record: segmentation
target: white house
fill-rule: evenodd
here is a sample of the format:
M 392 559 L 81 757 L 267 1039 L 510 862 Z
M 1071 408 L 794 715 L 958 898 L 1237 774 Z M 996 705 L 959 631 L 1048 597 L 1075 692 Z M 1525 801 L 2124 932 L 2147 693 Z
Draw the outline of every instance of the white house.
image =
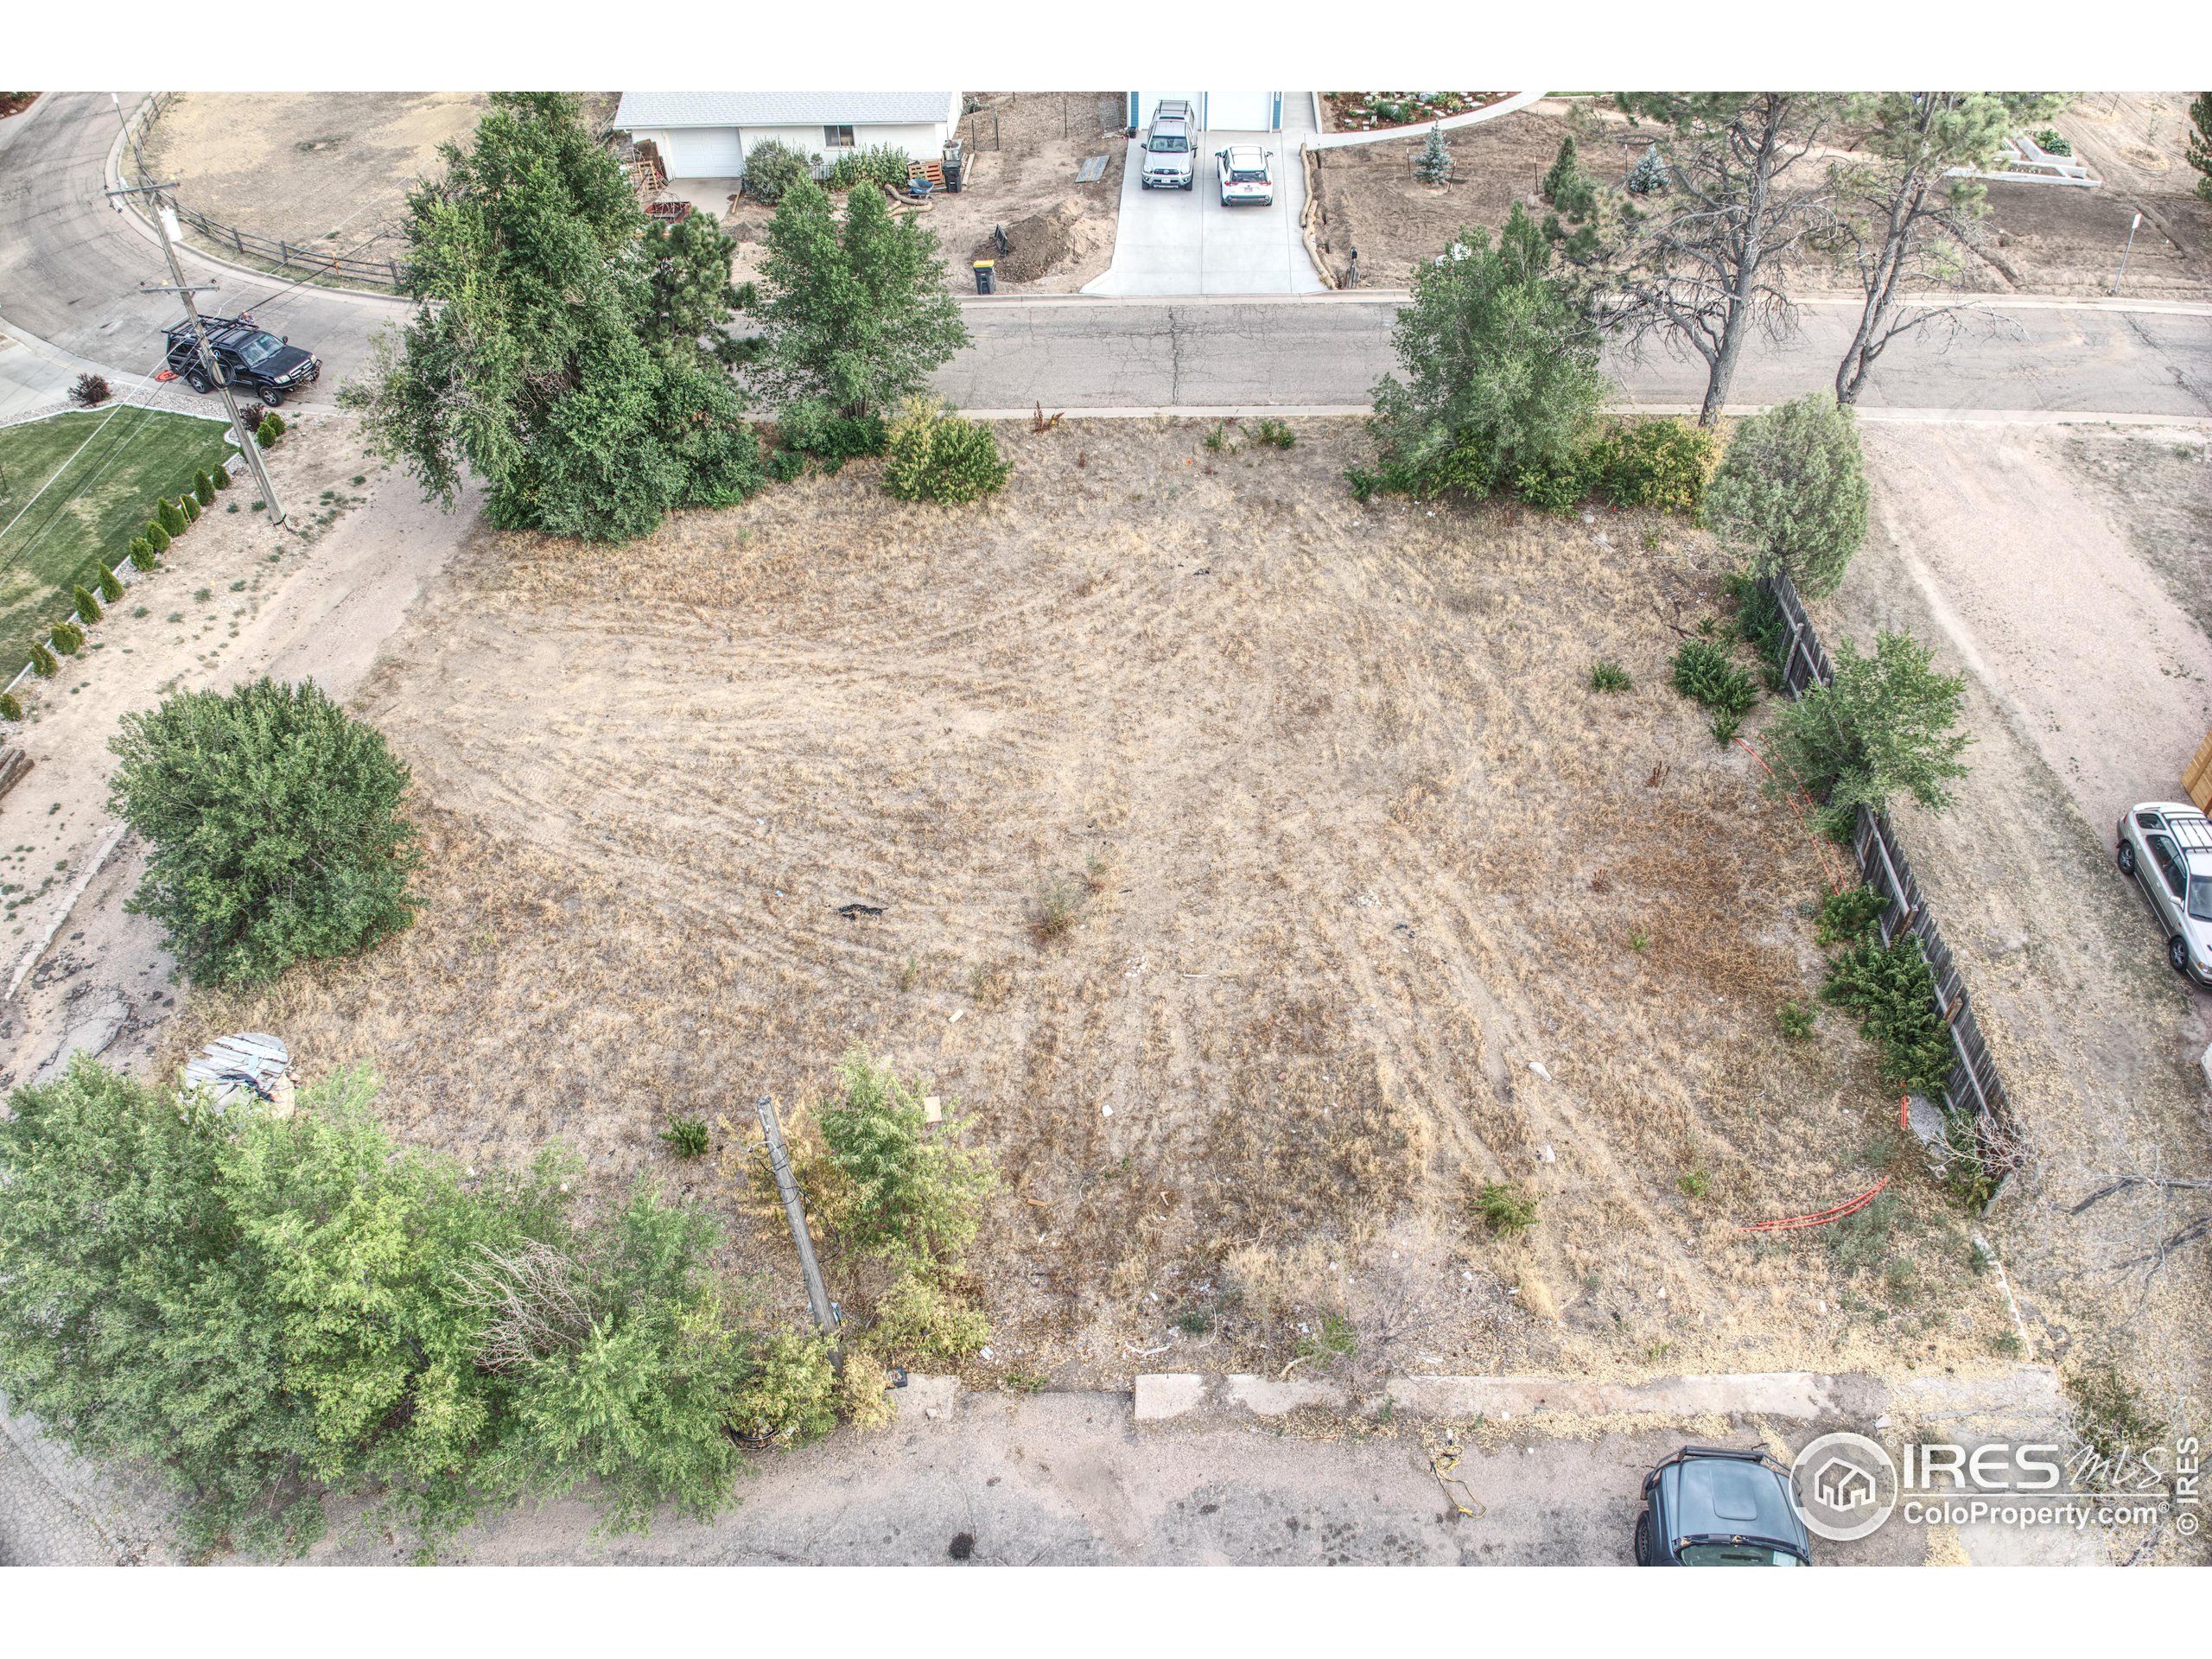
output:
M 1192 104 L 1200 130 L 1226 131 L 1274 131 L 1282 129 L 1284 92 L 1131 92 L 1128 93 L 1128 124 L 1141 133 L 1149 124 L 1157 104 L 1163 99 L 1181 99 Z
M 653 142 L 671 179 L 741 177 L 746 156 L 755 143 L 772 139 L 833 161 L 839 149 L 891 145 L 916 160 L 936 159 L 957 128 L 962 108 L 958 92 L 631 92 L 621 97 L 614 124 L 638 141 Z

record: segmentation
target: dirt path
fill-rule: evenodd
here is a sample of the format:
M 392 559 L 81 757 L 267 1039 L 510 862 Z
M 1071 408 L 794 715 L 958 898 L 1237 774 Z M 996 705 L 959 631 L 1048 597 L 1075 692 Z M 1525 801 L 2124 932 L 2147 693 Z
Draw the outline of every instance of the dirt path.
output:
M 267 672 L 279 678 L 314 677 L 340 698 L 350 693 L 428 579 L 448 560 L 473 518 L 467 511 L 450 518 L 422 503 L 412 483 L 361 458 L 349 416 L 304 414 L 270 461 L 293 518 L 282 531 L 248 510 L 253 490 L 245 475 L 170 552 L 167 569 L 141 581 L 92 632 L 92 645 L 36 692 L 22 735 L 35 769 L 0 803 L 0 868 L 25 889 L 6 933 L 10 976 L 46 928 L 114 826 L 105 801 L 113 759 L 105 747 L 124 711 L 153 707 L 172 688 L 223 688 Z M 81 1046 L 127 1065 L 144 1060 L 176 999 L 156 927 L 121 910 L 143 869 L 135 846 L 126 841 L 99 870 L 18 993 L 0 1007 L 1 1087 L 28 1080 Z
M 2205 1206 L 2145 1191 L 2113 1198 L 2077 1217 L 2066 1212 L 2113 1175 L 2212 1173 L 2212 1119 L 2196 1058 L 2212 1034 L 2206 1000 L 2169 971 L 2140 899 L 2112 867 L 2112 821 L 2126 804 L 2178 794 L 2178 773 L 2212 719 L 2212 645 L 2189 618 L 2193 601 L 2133 550 L 2133 530 L 2077 452 L 2139 441 L 2127 435 L 1928 428 L 1905 434 L 1868 429 L 1876 526 L 1838 596 L 1815 611 L 1820 626 L 1869 640 L 1877 626 L 1905 627 L 1938 645 L 1938 663 L 1967 672 L 1972 771 L 1951 813 L 1897 812 L 1899 833 L 1974 996 L 1976 1009 L 2036 1153 L 2036 1166 L 1992 1212 L 1993 1236 L 2009 1255 L 2042 1358 L 2116 1353 L 2178 1420 L 2184 1397 L 2206 1398 L 2212 1364 L 2200 1312 L 2212 1291 L 2212 1253 L 2201 1246 L 2158 1267 L 2136 1261 Z M 2143 499 L 2136 513 L 2175 510 L 2176 503 Z

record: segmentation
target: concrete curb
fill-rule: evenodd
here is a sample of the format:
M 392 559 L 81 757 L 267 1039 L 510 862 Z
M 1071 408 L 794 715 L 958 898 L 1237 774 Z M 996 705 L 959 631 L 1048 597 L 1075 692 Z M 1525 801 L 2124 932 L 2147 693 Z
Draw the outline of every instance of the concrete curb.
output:
M 1891 1413 L 1928 1421 L 1970 1418 L 2046 1425 L 2063 1420 L 2065 1408 L 2054 1367 L 2028 1364 L 1988 1377 L 1932 1376 L 1894 1382 L 1862 1373 L 1778 1372 L 1674 1376 L 1627 1383 L 1532 1376 L 1394 1376 L 1364 1402 L 1344 1384 L 1325 1379 L 1290 1379 L 1242 1374 L 1141 1374 L 1135 1379 L 1133 1417 L 1139 1423 L 1234 1412 L 1269 1419 L 1302 1409 L 1346 1412 L 1389 1402 L 1400 1416 L 1461 1421 L 1635 1415 L 1684 1420 L 1714 1414 L 1760 1416 L 1803 1421 L 1840 1417 L 1872 1426 Z
M 1897 423 L 2043 426 L 2100 424 L 2212 429 L 2212 416 L 2041 410 L 1936 410 L 1859 406 L 1860 420 L 1873 424 Z M 1058 414 L 1067 420 L 1148 418 L 1212 420 L 1256 418 L 1261 416 L 1339 419 L 1363 418 L 1372 413 L 1371 404 L 1309 405 L 1205 405 L 1046 407 L 1046 416 Z M 1618 414 L 1695 416 L 1697 404 L 1627 404 L 1609 406 L 1608 412 Z M 963 409 L 957 412 L 975 420 L 1027 421 L 1034 419 L 1034 409 Z M 1726 404 L 1725 413 L 1738 417 L 1757 413 L 1769 404 Z
M 1377 130 L 1319 134 L 1305 146 L 1318 150 L 1420 137 L 1432 126 L 1451 132 L 1524 109 L 1543 99 L 1548 95 L 1541 92 L 1518 92 L 1474 111 L 1440 118 L 1436 122 L 1389 128 Z

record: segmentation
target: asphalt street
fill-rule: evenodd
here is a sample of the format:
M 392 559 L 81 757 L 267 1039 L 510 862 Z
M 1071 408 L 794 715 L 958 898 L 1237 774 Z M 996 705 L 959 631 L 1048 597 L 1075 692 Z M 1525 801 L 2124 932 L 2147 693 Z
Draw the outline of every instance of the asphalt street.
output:
M 1359 293 L 1304 297 L 1170 300 L 1002 296 L 965 303 L 973 344 L 938 376 L 939 391 L 968 409 L 1306 408 L 1359 405 L 1389 364 L 1396 296 Z M 138 283 L 162 279 L 163 264 L 149 235 L 106 203 L 105 168 L 118 128 L 107 93 L 50 93 L 24 115 L 0 125 L 0 315 L 11 327 L 111 370 L 143 373 L 157 357 L 160 330 L 181 314 L 175 299 L 138 292 Z M 1927 329 L 1892 345 L 1862 400 L 1869 408 L 2115 412 L 2203 418 L 2212 416 L 2212 308 L 2166 308 L 2024 301 L 1974 314 L 1956 333 Z M 188 269 L 221 285 L 204 303 L 219 312 L 239 305 L 324 357 L 325 376 L 309 399 L 323 401 L 365 360 L 371 334 L 406 312 L 399 302 L 290 285 L 188 257 Z M 1808 303 L 1796 339 L 1749 348 L 1731 395 L 1735 404 L 1758 404 L 1828 384 L 1854 319 L 1848 305 Z M 1656 353 L 1608 365 L 1630 401 L 1657 405 L 1694 404 L 1703 394 L 1702 364 Z

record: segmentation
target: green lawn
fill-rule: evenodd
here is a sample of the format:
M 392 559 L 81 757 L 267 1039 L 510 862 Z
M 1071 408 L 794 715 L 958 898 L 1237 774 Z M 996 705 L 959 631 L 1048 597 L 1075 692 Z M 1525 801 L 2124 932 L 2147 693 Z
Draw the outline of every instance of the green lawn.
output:
M 32 642 L 70 612 L 72 588 L 79 583 L 91 587 L 98 563 L 119 563 L 160 496 L 175 497 L 189 488 L 198 470 L 212 469 L 231 453 L 219 423 L 173 413 L 127 408 L 69 413 L 0 430 L 0 685 L 26 660 Z M 47 483 L 67 461 L 60 478 Z

